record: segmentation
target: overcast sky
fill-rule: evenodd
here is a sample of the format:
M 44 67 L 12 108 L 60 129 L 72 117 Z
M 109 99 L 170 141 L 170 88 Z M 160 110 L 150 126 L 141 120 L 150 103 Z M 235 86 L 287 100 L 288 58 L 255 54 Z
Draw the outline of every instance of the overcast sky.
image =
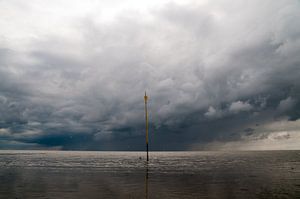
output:
M 143 94 L 146 89 L 149 96 L 150 150 L 212 150 L 223 149 L 227 150 L 278 149 L 300 149 L 300 0 L 253 0 L 249 1 L 215 0 L 176 1 L 168 0 L 87 0 L 83 1 L 75 0 L 10 0 L 0 2 L 0 149 L 52 149 L 75 150 L 141 150 L 145 149 L 144 112 Z

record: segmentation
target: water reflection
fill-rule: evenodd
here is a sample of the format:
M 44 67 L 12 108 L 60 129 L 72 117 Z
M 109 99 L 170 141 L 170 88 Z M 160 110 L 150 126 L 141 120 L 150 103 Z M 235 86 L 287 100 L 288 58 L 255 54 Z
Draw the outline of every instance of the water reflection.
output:
M 213 153 L 153 153 L 149 163 L 139 159 L 139 154 L 133 153 L 129 154 L 123 153 L 100 153 L 82 154 L 78 153 L 28 154 L 23 155 L 17 154 L 4 154 L 0 154 L 0 198 L 82 198 L 145 198 L 149 199 L 162 198 L 166 199 L 173 198 L 246 198 L 297 198 L 300 194 L 300 152 L 245 153 L 239 154 L 233 153 L 229 154 Z
M 149 161 L 145 162 L 145 199 L 146 199 L 150 198 L 148 196 L 148 186 L 149 172 L 149 167 L 148 162 Z

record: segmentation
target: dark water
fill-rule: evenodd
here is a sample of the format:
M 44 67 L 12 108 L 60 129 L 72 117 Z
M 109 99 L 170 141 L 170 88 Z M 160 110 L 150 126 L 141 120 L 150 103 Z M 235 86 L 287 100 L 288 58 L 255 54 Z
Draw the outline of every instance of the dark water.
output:
M 36 151 L 0 151 L 0 198 L 122 198 L 159 198 L 163 199 L 172 198 L 231 198 L 300 198 L 300 151 L 272 151 L 250 152 L 156 152 L 150 153 L 150 163 L 145 165 L 145 160 L 139 158 L 146 155 L 141 152 L 58 152 Z

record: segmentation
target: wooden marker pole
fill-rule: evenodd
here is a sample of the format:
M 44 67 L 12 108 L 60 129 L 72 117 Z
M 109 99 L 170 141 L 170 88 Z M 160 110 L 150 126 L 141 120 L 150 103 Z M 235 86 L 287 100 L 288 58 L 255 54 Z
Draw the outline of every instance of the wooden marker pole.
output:
M 144 103 L 145 101 L 145 114 L 146 130 L 146 142 L 147 158 L 147 162 L 149 161 L 149 157 L 148 152 L 149 148 L 148 143 L 148 119 L 147 104 L 148 97 L 145 90 Z

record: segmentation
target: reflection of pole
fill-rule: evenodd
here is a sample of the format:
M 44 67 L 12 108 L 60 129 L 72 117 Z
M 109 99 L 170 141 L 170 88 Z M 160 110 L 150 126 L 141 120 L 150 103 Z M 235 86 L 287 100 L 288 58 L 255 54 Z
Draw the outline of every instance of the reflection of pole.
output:
M 145 199 L 148 199 L 148 162 L 146 166 L 145 181 Z
M 148 152 L 149 149 L 148 144 L 148 119 L 147 104 L 148 96 L 146 94 L 146 90 L 145 92 L 144 100 L 145 104 L 145 115 L 146 129 L 146 143 L 147 157 L 147 161 L 149 161 L 149 157 Z

